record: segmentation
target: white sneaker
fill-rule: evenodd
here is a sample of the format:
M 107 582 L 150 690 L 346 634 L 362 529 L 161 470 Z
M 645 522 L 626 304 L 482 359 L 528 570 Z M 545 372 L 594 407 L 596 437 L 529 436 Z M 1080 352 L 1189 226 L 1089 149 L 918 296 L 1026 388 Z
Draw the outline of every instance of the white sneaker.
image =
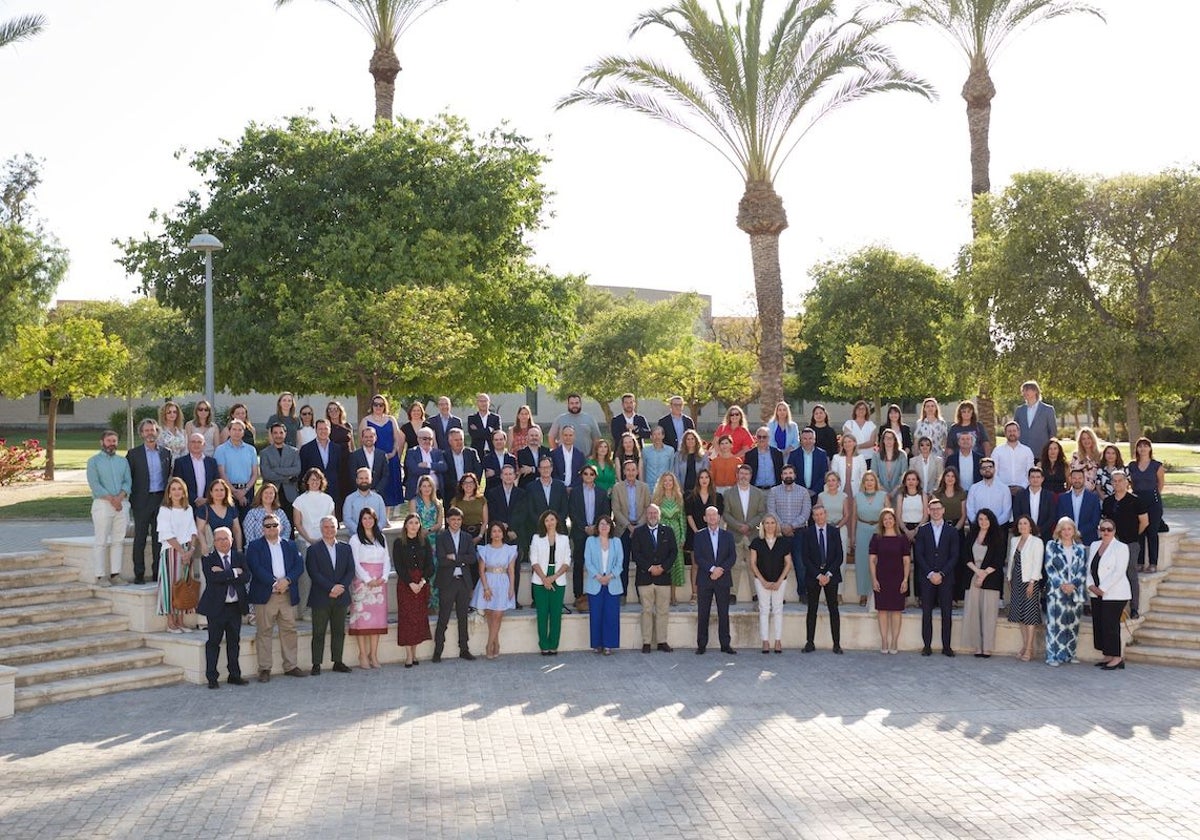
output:
M 183 634 L 183 629 L 170 627 L 166 629 L 168 633 L 177 634 Z

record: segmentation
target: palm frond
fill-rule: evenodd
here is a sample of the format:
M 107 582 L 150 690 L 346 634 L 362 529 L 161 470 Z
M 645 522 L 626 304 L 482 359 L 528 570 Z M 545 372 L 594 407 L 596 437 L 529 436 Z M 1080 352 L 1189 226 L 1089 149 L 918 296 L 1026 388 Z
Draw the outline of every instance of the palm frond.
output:
M 45 28 L 46 22 L 45 16 L 38 14 L 31 14 L 17 17 L 6 21 L 0 21 L 0 47 L 30 39 L 38 34 Z
M 376 47 L 394 50 L 399 39 L 408 28 L 424 15 L 448 0 L 319 0 L 348 15 L 370 34 Z M 276 9 L 288 4 L 295 0 L 275 0 Z

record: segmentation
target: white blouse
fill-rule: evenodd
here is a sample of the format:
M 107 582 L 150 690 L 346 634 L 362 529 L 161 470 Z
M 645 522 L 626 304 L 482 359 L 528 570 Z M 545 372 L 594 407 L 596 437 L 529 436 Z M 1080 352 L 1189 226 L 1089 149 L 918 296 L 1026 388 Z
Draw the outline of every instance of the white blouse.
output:
M 354 561 L 356 579 L 368 584 L 375 577 L 363 567 L 365 563 L 383 563 L 383 571 L 380 577 L 386 581 L 395 574 L 386 547 L 377 543 L 364 544 L 360 542 L 358 535 L 354 534 L 349 541 Z
M 185 545 L 197 535 L 195 516 L 190 505 L 182 508 L 160 507 L 157 517 L 157 529 L 160 541 L 165 544 L 172 538 L 176 539 L 180 545 Z
M 306 491 L 296 498 L 293 504 L 293 511 L 299 513 L 302 520 L 303 532 L 313 535 L 314 540 L 319 539 L 320 531 L 320 519 L 325 516 L 334 514 L 334 500 L 327 494 L 322 492 Z M 302 538 L 305 533 L 301 533 Z

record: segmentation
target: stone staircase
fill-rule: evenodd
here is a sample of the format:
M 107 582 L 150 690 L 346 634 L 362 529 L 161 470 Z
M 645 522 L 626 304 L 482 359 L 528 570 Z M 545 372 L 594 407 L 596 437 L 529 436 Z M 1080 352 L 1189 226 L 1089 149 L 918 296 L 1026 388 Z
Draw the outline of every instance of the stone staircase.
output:
M 1200 538 L 1192 539 L 1184 538 L 1172 555 L 1172 564 L 1163 575 L 1149 604 L 1144 620 L 1134 633 L 1134 644 L 1129 647 L 1127 654 L 1130 661 L 1200 667 Z
M 130 631 L 128 618 L 113 614 L 111 601 L 94 596 L 91 586 L 79 582 L 78 570 L 64 565 L 62 556 L 48 551 L 0 555 L 0 664 L 18 669 L 15 681 L 15 710 L 29 709 L 49 703 L 180 682 L 183 669 L 163 664 L 163 652 L 146 647 L 141 634 Z

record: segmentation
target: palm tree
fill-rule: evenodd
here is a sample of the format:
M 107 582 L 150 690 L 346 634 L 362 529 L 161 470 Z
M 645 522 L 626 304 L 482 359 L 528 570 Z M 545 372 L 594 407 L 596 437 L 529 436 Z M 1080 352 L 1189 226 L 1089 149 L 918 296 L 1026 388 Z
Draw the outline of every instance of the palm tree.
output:
M 577 89 L 559 101 L 558 108 L 577 103 L 615 106 L 667 122 L 703 140 L 734 166 L 746 185 L 738 206 L 737 227 L 749 235 L 761 338 L 758 363 L 764 420 L 783 395 L 783 298 L 778 237 L 789 226 L 782 201 L 773 186 L 776 176 L 801 139 L 818 120 L 836 108 L 875 93 L 898 89 L 932 97 L 931 85 L 901 69 L 889 49 L 875 38 L 879 31 L 899 16 L 866 18 L 861 9 L 845 20 L 837 21 L 833 0 L 788 0 L 775 23 L 764 33 L 764 0 L 736 4 L 732 20 L 719 0 L 715 19 L 695 0 L 678 0 L 671 6 L 641 14 L 630 36 L 650 27 L 662 27 L 680 40 L 700 77 L 699 82 L 650 58 L 603 57 L 587 69 Z
M 349 15 L 363 26 L 372 37 L 375 46 L 367 69 L 374 78 L 375 96 L 375 120 L 388 122 L 392 121 L 396 77 L 402 69 L 396 51 L 396 44 L 403 33 L 424 14 L 447 0 L 323 0 Z M 276 0 L 277 9 L 292 0 Z
M 0 21 L 0 48 L 35 36 L 45 27 L 46 19 L 43 15 L 35 14 L 22 16 L 5 21 Z
M 966 57 L 969 70 L 961 94 L 966 102 L 969 133 L 973 197 L 990 191 L 990 157 L 989 140 L 991 104 L 996 92 L 990 73 L 992 62 L 1003 45 L 1015 34 L 1041 22 L 1075 13 L 1092 14 L 1104 21 L 1103 13 L 1091 5 L 1071 0 L 886 0 L 889 4 L 900 8 L 905 17 L 934 27 L 950 38 Z

